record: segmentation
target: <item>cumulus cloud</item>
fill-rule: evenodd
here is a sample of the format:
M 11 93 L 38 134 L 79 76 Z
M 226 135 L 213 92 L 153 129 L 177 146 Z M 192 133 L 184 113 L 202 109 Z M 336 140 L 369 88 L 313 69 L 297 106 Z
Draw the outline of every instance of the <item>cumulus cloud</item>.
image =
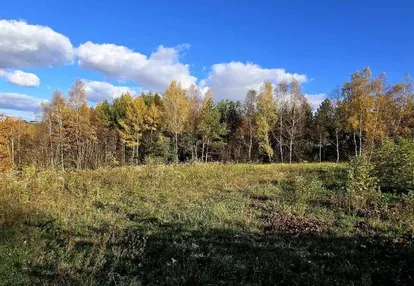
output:
M 200 86 L 203 87 L 209 86 L 213 89 L 217 99 L 222 99 L 243 100 L 246 94 L 249 89 L 258 89 L 266 79 L 276 83 L 283 81 L 291 82 L 295 77 L 300 83 L 307 82 L 307 76 L 303 74 L 291 73 L 286 72 L 284 69 L 271 69 L 263 68 L 256 64 L 251 63 L 233 62 L 228 63 L 221 63 L 213 65 L 208 77 L 200 82 Z
M 129 92 L 130 94 L 134 94 L 135 89 L 125 86 L 116 86 L 106 82 L 97 81 L 83 80 L 88 100 L 94 102 L 98 102 L 102 101 L 106 99 L 111 100 L 118 97 L 124 93 Z
M 16 85 L 27 87 L 38 87 L 40 84 L 40 80 L 38 76 L 32 73 L 28 73 L 18 70 L 16 70 L 12 72 L 8 72 L 4 70 L 0 70 L 0 77 L 3 77 L 7 79 L 9 83 Z
M 23 21 L 9 20 L 0 20 L 0 68 L 42 67 L 56 66 L 71 63 L 74 55 L 73 47 L 69 39 L 65 36 L 56 32 L 49 27 L 37 25 L 30 25 Z
M 0 109 L 4 109 L 24 111 L 29 111 L 33 112 L 38 111 L 40 107 L 42 102 L 44 102 L 44 100 L 31 96 L 23 94 L 17 93 L 12 93 L 0 92 Z
M 179 61 L 180 52 L 184 49 L 188 48 L 188 45 L 183 45 L 176 47 L 167 47 L 159 46 L 158 49 L 149 56 L 136 52 L 126 47 L 112 44 L 96 44 L 89 41 L 77 47 L 78 64 L 84 68 L 101 72 L 105 75 L 112 78 L 123 81 L 133 81 L 143 88 L 159 92 L 164 90 L 172 80 L 176 80 L 182 84 L 185 88 L 196 82 L 196 78 L 190 75 L 189 66 Z
M 163 92 L 172 80 L 178 80 L 185 89 L 197 82 L 197 78 L 191 75 L 189 65 L 182 63 L 180 57 L 188 45 L 169 47 L 160 46 L 150 55 L 141 54 L 126 47 L 113 44 L 99 44 L 88 41 L 75 49 L 69 38 L 57 32 L 46 26 L 32 25 L 23 21 L 9 20 L 0 20 L 0 76 L 6 79 L 13 84 L 29 87 L 36 87 L 40 85 L 40 79 L 34 74 L 24 72 L 20 70 L 10 71 L 11 70 L 26 67 L 44 67 L 57 66 L 71 63 L 76 55 L 79 67 L 100 72 L 110 78 L 123 82 L 131 81 L 140 86 L 141 90 L 149 90 L 159 92 Z M 206 78 L 200 81 L 198 85 L 202 94 L 208 87 L 212 87 L 218 100 L 225 98 L 236 100 L 243 100 L 249 88 L 258 89 L 265 80 L 270 80 L 274 83 L 285 81 L 289 82 L 295 78 L 301 83 L 309 81 L 305 74 L 290 73 L 280 68 L 264 68 L 252 63 L 231 62 L 215 64 Z M 112 99 L 125 92 L 134 93 L 135 89 L 122 85 L 116 86 L 106 82 L 84 80 L 89 100 L 95 102 L 105 99 Z M 21 110 L 33 110 L 34 106 L 39 106 L 40 100 L 23 94 L 9 93 L 0 93 L 0 107 Z M 313 106 L 317 106 L 324 98 L 323 94 L 307 95 Z
M 326 99 L 327 95 L 324 93 L 321 93 L 317 94 L 305 94 L 306 97 L 309 101 L 312 107 L 312 110 L 315 111 L 316 111 L 322 101 Z

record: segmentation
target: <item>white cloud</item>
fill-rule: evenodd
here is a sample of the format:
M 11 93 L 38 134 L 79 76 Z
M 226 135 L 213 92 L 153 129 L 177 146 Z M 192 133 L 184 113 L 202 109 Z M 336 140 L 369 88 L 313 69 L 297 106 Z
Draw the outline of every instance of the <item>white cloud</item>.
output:
M 177 47 L 171 48 L 159 46 L 157 50 L 148 57 L 125 47 L 112 44 L 96 44 L 89 41 L 77 47 L 77 55 L 79 58 L 78 62 L 80 66 L 87 69 L 99 71 L 107 76 L 118 80 L 131 81 L 135 82 L 143 88 L 158 92 L 163 91 L 173 79 L 181 83 L 183 87 L 187 87 L 196 82 L 196 78 L 190 75 L 189 66 L 182 63 L 179 60 L 180 51 L 188 47 L 188 45 L 182 45 Z
M 105 99 L 110 100 L 118 97 L 124 93 L 128 92 L 131 94 L 135 94 L 135 89 L 125 86 L 115 86 L 109 83 L 105 82 L 97 81 L 83 80 L 88 100 L 94 102 L 99 102 L 105 100 Z
M 249 89 L 258 89 L 266 79 L 276 83 L 283 81 L 291 82 L 295 77 L 300 83 L 307 82 L 307 76 L 303 74 L 292 73 L 288 73 L 283 69 L 272 69 L 262 68 L 258 65 L 251 63 L 232 62 L 228 63 L 222 63 L 213 65 L 208 77 L 200 82 L 200 86 L 203 87 L 210 86 L 213 90 L 217 100 L 225 98 L 235 100 L 244 100 L 246 94 Z
M 42 67 L 56 66 L 71 63 L 74 55 L 73 47 L 69 39 L 65 36 L 56 32 L 50 28 L 45 26 L 27 24 L 26 22 L 13 20 L 0 20 L 0 68 Z
M 34 121 L 40 119 L 40 113 L 38 113 L 31 111 L 20 111 L 16 110 L 2 109 L 1 111 L 0 109 L 0 114 L 3 114 L 8 116 L 12 116 L 23 120 L 30 121 Z
M 0 70 L 0 77 L 3 77 L 7 79 L 9 83 L 21 86 L 28 87 L 38 87 L 40 84 L 40 80 L 38 76 L 32 73 L 28 73 L 18 70 L 16 70 L 12 72 L 8 72 L 4 70 Z
M 327 95 L 323 93 L 318 93 L 320 94 L 305 94 L 306 97 L 309 101 L 312 107 L 312 110 L 315 112 L 319 106 L 322 101 L 326 99 Z
M 14 93 L 0 92 L 0 109 L 6 109 L 24 111 L 30 111 L 34 112 L 39 110 L 41 103 L 45 101 L 32 96 L 18 93 Z

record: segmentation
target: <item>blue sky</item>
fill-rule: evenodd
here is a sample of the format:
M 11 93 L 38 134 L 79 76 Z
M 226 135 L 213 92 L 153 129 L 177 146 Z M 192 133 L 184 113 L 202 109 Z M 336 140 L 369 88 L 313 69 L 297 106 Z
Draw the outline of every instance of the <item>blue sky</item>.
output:
M 296 77 L 303 83 L 303 90 L 315 105 L 324 95 L 348 79 L 350 74 L 369 65 L 375 75 L 386 71 L 390 83 L 401 81 L 406 72 L 413 72 L 414 37 L 411 32 L 414 25 L 414 1 L 350 1 L 329 0 L 319 1 L 255 1 L 239 0 L 181 1 L 175 0 L 165 1 L 14 1 L 2 2 L 0 13 L 0 76 L 0 109 L 19 116 L 29 116 L 41 100 L 49 99 L 54 89 L 60 89 L 65 93 L 76 78 L 82 78 L 87 82 L 88 92 L 93 102 L 106 98 L 112 98 L 123 91 L 129 90 L 134 93 L 144 90 L 162 91 L 171 79 L 181 80 L 184 85 L 197 84 L 202 90 L 210 86 L 215 92 L 216 99 L 228 98 L 236 100 L 243 100 L 246 88 L 255 88 L 264 80 L 269 79 L 275 82 Z

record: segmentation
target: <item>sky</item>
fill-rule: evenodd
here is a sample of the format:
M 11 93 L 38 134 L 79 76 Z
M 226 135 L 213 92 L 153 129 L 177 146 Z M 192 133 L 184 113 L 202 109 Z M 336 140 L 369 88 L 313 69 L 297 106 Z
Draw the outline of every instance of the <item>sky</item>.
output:
M 363 0 L 298 0 L 294 1 L 242 0 L 162 0 L 140 1 L 121 0 L 115 1 L 68 1 L 54 0 L 24 1 L 2 1 L 0 12 L 0 110 L 4 113 L 14 115 L 28 120 L 33 119 L 41 103 L 50 99 L 54 90 L 60 89 L 65 95 L 77 77 L 84 80 L 88 98 L 92 105 L 104 99 L 112 99 L 127 91 L 137 95 L 143 91 L 163 92 L 172 79 L 179 81 L 185 87 L 195 84 L 203 91 L 212 87 L 216 99 L 243 100 L 249 88 L 258 88 L 266 79 L 276 83 L 296 79 L 300 81 L 304 92 L 315 107 L 333 90 L 349 79 L 352 73 L 369 65 L 375 77 L 385 71 L 391 84 L 401 80 L 407 72 L 414 73 L 414 16 L 414 0 Z

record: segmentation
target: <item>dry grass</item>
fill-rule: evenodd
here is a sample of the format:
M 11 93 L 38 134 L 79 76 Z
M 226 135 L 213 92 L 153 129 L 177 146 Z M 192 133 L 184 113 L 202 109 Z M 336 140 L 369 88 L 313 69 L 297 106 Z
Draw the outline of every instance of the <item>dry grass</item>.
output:
M 367 284 L 389 280 L 396 283 L 412 281 L 414 260 L 412 243 L 414 203 L 411 199 L 386 195 L 375 209 L 362 210 L 356 214 L 350 214 L 341 208 L 345 165 L 328 164 L 256 165 L 196 164 L 173 166 L 148 166 L 65 173 L 50 171 L 36 173 L 28 171 L 20 175 L 3 174 L 0 181 L 0 284 L 9 285 L 104 285 L 218 285 L 255 285 L 280 283 L 295 284 Z

